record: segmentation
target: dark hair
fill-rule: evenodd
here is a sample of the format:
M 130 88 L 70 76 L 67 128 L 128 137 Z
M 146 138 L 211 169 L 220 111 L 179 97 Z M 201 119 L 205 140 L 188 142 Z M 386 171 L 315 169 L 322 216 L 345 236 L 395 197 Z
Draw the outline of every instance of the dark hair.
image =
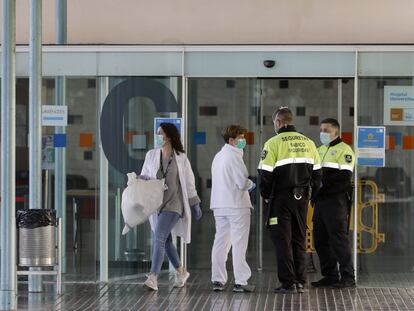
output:
M 176 151 L 177 155 L 180 153 L 184 153 L 185 152 L 181 141 L 181 136 L 177 128 L 174 124 L 170 123 L 161 123 L 160 126 L 164 132 L 165 134 L 171 141 L 172 148 Z
M 235 139 L 238 136 L 243 134 L 243 135 L 247 133 L 247 129 L 239 125 L 230 125 L 222 129 L 222 136 L 225 142 L 228 143 L 229 143 L 229 139 L 231 138 Z
M 336 128 L 339 132 L 340 129 L 340 126 L 338 121 L 336 119 L 332 118 L 327 118 L 323 120 L 322 119 L 321 124 L 329 124 Z
M 286 124 L 288 124 L 292 123 L 293 119 L 293 114 L 289 108 L 287 107 L 280 107 L 274 112 L 272 116 L 272 120 L 275 121 L 276 119 L 277 118 Z

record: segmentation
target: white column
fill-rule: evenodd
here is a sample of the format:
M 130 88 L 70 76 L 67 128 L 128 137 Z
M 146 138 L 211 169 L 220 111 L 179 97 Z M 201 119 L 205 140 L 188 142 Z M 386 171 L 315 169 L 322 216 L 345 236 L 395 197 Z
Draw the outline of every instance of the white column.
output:
M 42 76 L 41 70 L 42 66 L 42 0 L 30 0 L 30 29 L 29 52 L 29 209 L 38 209 L 42 208 L 42 181 L 41 158 L 41 98 Z M 41 276 L 29 276 L 29 292 L 38 292 L 42 291 L 42 280 Z M 31 270 L 42 270 L 38 268 L 31 268 Z
M 0 310 L 17 310 L 16 252 L 15 195 L 15 126 L 16 111 L 15 92 L 15 81 L 16 77 L 15 70 L 15 54 L 16 12 L 16 4 L 15 0 L 3 0 L 2 7 L 2 45 L 1 92 L 1 238 L 0 294 Z

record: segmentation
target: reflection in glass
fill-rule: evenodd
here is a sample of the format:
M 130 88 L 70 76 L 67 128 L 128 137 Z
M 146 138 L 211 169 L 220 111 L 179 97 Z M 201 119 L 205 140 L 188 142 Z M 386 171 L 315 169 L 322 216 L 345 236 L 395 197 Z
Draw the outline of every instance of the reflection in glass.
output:
M 411 148 L 403 143 L 405 138 L 414 135 L 414 128 L 409 126 L 386 126 L 387 141 L 385 167 L 359 167 L 358 177 L 362 184 L 370 184 L 364 186 L 360 195 L 361 222 L 366 228 L 360 224 L 360 243 L 365 249 L 367 245 L 375 245 L 368 251 L 362 252 L 359 257 L 359 267 L 362 283 L 375 284 L 380 276 L 391 279 L 399 273 L 396 284 L 409 280 L 413 284 L 412 278 L 404 277 L 401 273 L 411 273 L 414 267 L 413 260 L 414 252 L 413 227 L 414 208 L 413 187 L 411 177 L 414 173 L 414 159 Z M 360 78 L 359 83 L 358 126 L 383 126 L 384 86 L 413 86 L 413 78 L 400 78 L 375 77 L 371 78 Z M 369 208 L 363 208 L 368 205 L 372 206 Z

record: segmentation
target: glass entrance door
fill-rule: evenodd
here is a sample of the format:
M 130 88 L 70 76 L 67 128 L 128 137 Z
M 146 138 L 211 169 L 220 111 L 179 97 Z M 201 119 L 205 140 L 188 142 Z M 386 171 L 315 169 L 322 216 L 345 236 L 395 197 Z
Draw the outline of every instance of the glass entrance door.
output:
M 204 216 L 200 222 L 193 221 L 192 228 L 192 242 L 187 247 L 187 262 L 190 269 L 211 269 L 211 250 L 214 239 L 215 226 L 213 213 L 210 209 L 211 179 L 211 164 L 214 157 L 224 144 L 221 134 L 222 127 L 232 124 L 238 124 L 247 128 L 247 145 L 244 151 L 244 159 L 251 179 L 256 181 L 257 160 L 260 154 L 260 94 L 258 90 L 260 86 L 257 79 L 243 78 L 234 79 L 230 78 L 193 78 L 188 80 L 188 154 L 196 179 L 196 185 L 201 199 Z M 252 215 L 248 257 L 248 261 L 252 267 L 257 266 L 257 233 L 259 197 L 256 193 L 252 193 L 251 198 L 255 211 Z
M 193 169 L 196 175 L 197 185 L 201 197 L 204 215 L 201 222 L 193 222 L 192 242 L 188 247 L 188 264 L 190 269 L 211 269 L 211 251 L 215 230 L 213 213 L 209 209 L 211 189 L 211 162 L 224 143 L 219 131 L 228 124 L 239 124 L 248 128 L 248 144 L 245 150 L 244 159 L 251 178 L 256 181 L 257 177 L 257 168 L 263 143 L 275 134 L 271 115 L 279 106 L 287 106 L 294 112 L 296 129 L 313 139 L 319 146 L 319 125 L 321 120 L 328 117 L 338 118 L 344 129 L 342 136 L 348 143 L 352 144 L 353 116 L 353 80 L 335 79 L 284 79 L 268 78 L 264 79 L 246 78 L 193 78 L 188 80 L 188 110 L 189 148 L 188 152 Z M 254 207 L 247 258 L 248 262 L 252 269 L 276 270 L 276 261 L 273 246 L 263 225 L 263 212 L 259 193 L 257 189 L 251 196 Z
M 358 98 L 358 126 L 384 126 L 387 137 L 384 167 L 375 167 L 359 166 L 358 171 L 358 177 L 362 185 L 359 199 L 364 207 L 360 212 L 358 222 L 359 233 L 360 237 L 359 242 L 363 248 L 358 258 L 358 268 L 360 275 L 360 284 L 377 287 L 385 286 L 402 287 L 412 287 L 414 283 L 413 273 L 414 243 L 413 235 L 414 229 L 414 202 L 412 180 L 414 169 L 413 144 L 414 130 L 410 123 L 410 109 L 403 110 L 411 95 L 414 79 L 410 77 L 385 76 L 361 77 L 358 84 L 359 91 Z M 378 62 L 377 66 L 379 71 L 389 68 L 387 63 Z M 396 114 L 390 117 L 390 121 L 384 122 L 384 115 L 387 111 Z M 388 101 L 395 106 L 389 107 L 384 104 Z M 393 111 L 401 111 L 400 115 Z
M 319 130 L 320 122 L 325 118 L 331 117 L 338 119 L 338 103 L 339 99 L 338 94 L 338 79 L 260 79 L 261 91 L 261 103 L 263 111 L 262 136 L 263 143 L 276 134 L 272 120 L 272 115 L 275 110 L 281 106 L 286 106 L 290 108 L 294 115 L 294 124 L 297 130 L 313 140 L 318 147 L 320 145 L 319 136 Z M 265 229 L 263 235 L 263 268 L 272 270 L 276 269 L 276 259 L 273 245 Z M 317 256 L 313 253 L 309 251 L 310 266 L 314 265 L 317 266 Z M 308 211 L 312 214 L 312 209 Z M 313 248 L 308 246 L 307 249 Z M 311 227 L 310 223 L 307 227 Z
M 256 181 L 256 175 L 257 160 L 260 154 L 259 142 L 260 138 L 260 98 L 258 90 L 258 80 L 245 78 L 240 79 L 224 78 L 195 78 L 188 80 L 188 153 L 196 178 L 197 189 L 202 202 L 204 216 L 200 222 L 193 222 L 192 229 L 192 242 L 188 245 L 187 262 L 190 269 L 210 269 L 211 265 L 210 261 L 215 229 L 213 214 L 210 209 L 211 179 L 211 163 L 215 154 L 220 150 L 224 143 L 221 133 L 222 128 L 231 124 L 240 124 L 248 129 L 247 144 L 244 154 L 244 160 L 252 180 Z M 256 264 L 257 255 L 255 251 L 257 247 L 255 229 L 257 225 L 257 213 L 253 213 L 249 247 L 248 259 L 253 268 Z M 257 211 L 259 197 L 253 192 L 251 199 Z
M 126 173 L 135 172 L 138 176 L 141 171 L 145 155 L 150 149 L 154 148 L 154 118 L 159 117 L 174 118 L 182 116 L 181 91 L 181 78 L 175 77 L 110 77 L 109 82 L 109 93 L 106 98 L 101 115 L 101 138 L 104 151 L 109 164 L 108 177 L 108 187 L 109 215 L 108 232 L 109 238 L 108 267 L 110 279 L 133 276 L 148 272 L 151 264 L 152 247 L 152 236 L 149 221 L 130 230 L 126 235 L 122 235 L 124 224 L 121 211 L 121 205 L 122 191 L 126 188 L 127 178 Z M 168 269 L 168 263 L 164 262 L 163 269 Z

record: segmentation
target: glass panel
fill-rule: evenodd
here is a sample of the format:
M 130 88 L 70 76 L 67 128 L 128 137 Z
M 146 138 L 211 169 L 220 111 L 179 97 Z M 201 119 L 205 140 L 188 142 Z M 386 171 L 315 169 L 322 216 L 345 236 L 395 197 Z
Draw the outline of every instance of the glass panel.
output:
M 262 97 L 264 117 L 263 134 L 264 142 L 274 135 L 274 126 L 272 120 L 272 115 L 275 110 L 281 106 L 288 106 L 292 111 L 294 115 L 294 123 L 297 129 L 315 142 L 316 146 L 320 146 L 319 132 L 320 122 L 324 119 L 330 117 L 338 119 L 338 79 L 264 79 L 262 83 L 263 94 Z M 309 254 L 309 270 L 319 269 L 319 261 L 314 248 L 314 244 L 307 241 L 306 247 Z M 274 250 L 273 244 L 268 236 L 267 231 L 264 234 L 264 250 Z M 273 251 L 267 255 L 263 254 L 264 259 L 271 258 L 264 262 L 264 266 L 274 267 Z M 349 93 L 354 91 L 348 88 L 343 91 L 343 96 L 347 98 L 352 97 Z M 313 228 L 312 217 L 308 217 L 308 228 Z M 314 210 L 309 208 L 308 212 L 311 216 Z M 312 230 L 308 230 L 308 234 L 312 234 Z
M 341 125 L 342 139 L 347 143 L 353 147 L 354 127 L 354 79 L 341 79 L 342 83 L 342 123 Z
M 68 107 L 68 125 L 66 129 L 67 136 L 66 155 L 66 187 L 67 193 L 66 206 L 66 280 L 96 281 L 96 271 L 98 228 L 97 200 L 98 168 L 98 155 L 95 146 L 97 135 L 97 123 L 96 112 L 98 108 L 97 101 L 96 78 L 66 78 L 66 103 Z M 46 165 L 51 170 L 44 170 L 44 198 L 46 206 L 51 207 L 54 203 L 54 154 L 50 154 L 51 159 L 44 159 L 43 162 L 50 160 L 53 162 Z M 55 79 L 45 79 L 43 83 L 42 100 L 43 105 L 55 105 Z M 54 127 L 43 127 L 43 140 L 53 143 Z
M 414 126 L 388 126 L 386 128 L 387 141 L 385 167 L 358 167 L 358 176 L 361 186 L 359 209 L 360 217 L 359 222 L 360 242 L 359 248 L 363 249 L 360 253 L 359 259 L 360 283 L 366 285 L 385 285 L 402 286 L 406 287 L 414 284 L 413 272 L 414 244 L 413 234 L 414 228 L 414 207 L 412 177 L 414 173 L 413 140 L 414 134 Z M 403 86 L 412 87 L 414 83 L 413 78 L 383 77 L 360 77 L 359 82 L 358 107 L 358 126 L 384 126 L 384 86 Z
M 24 209 L 28 208 L 29 188 L 29 176 L 28 172 L 29 164 L 28 136 L 29 128 L 29 80 L 26 78 L 20 78 L 16 80 L 16 209 Z
M 188 109 L 189 148 L 188 152 L 192 167 L 196 177 L 197 188 L 202 204 L 204 216 L 200 222 L 193 221 L 192 230 L 192 242 L 188 246 L 188 264 L 190 269 L 211 269 L 211 249 L 214 239 L 215 227 L 213 213 L 209 208 L 210 204 L 211 184 L 211 164 L 214 157 L 224 144 L 221 134 L 222 127 L 232 124 L 238 124 L 247 128 L 249 132 L 248 144 L 244 151 L 244 160 L 252 180 L 256 182 L 258 160 L 261 152 L 260 131 L 260 98 L 258 81 L 254 79 L 243 78 L 239 79 L 223 78 L 193 78 L 188 80 L 188 90 L 189 94 Z M 259 196 L 254 192 L 251 197 L 255 210 L 252 214 L 252 224 L 248 249 L 247 260 L 252 268 L 257 267 L 257 246 L 258 202 Z
M 96 281 L 96 243 L 98 239 L 96 233 L 98 228 L 96 191 L 98 178 L 95 143 L 96 135 L 96 122 L 97 100 L 95 78 L 83 78 L 79 79 L 66 79 L 66 98 L 69 114 L 67 130 L 66 163 L 67 174 L 66 179 L 67 186 L 66 241 L 66 280 L 81 280 Z M 16 146 L 16 196 L 17 200 L 16 209 L 28 208 L 29 182 L 28 178 L 29 160 L 28 139 L 29 123 L 29 80 L 25 78 L 18 78 L 16 86 Z M 53 135 L 55 131 L 55 127 L 42 127 L 42 196 L 44 208 L 54 208 L 54 152 Z M 42 105 L 55 105 L 55 78 L 44 78 L 42 85 Z M 82 144 L 83 137 L 88 137 L 88 144 Z
M 288 106 L 292 111 L 295 117 L 294 123 L 298 130 L 313 140 L 318 147 L 320 145 L 319 136 L 319 131 L 320 121 L 329 117 L 338 118 L 338 94 L 337 79 L 266 79 L 262 81 L 263 89 L 263 108 L 265 121 L 263 129 L 264 137 L 265 141 L 275 134 L 271 117 L 276 109 L 281 106 Z
M 230 123 L 237 123 L 248 127 L 250 131 L 254 132 L 255 143 L 247 148 L 245 154 L 245 161 L 251 176 L 255 179 L 257 174 L 256 170 L 260 156 L 260 152 L 264 142 L 275 134 L 272 119 L 272 115 L 276 108 L 283 106 L 290 106 L 295 116 L 295 124 L 299 130 L 315 141 L 316 145 L 320 145 L 319 138 L 319 126 L 321 119 L 329 117 L 338 118 L 338 79 L 237 79 L 215 78 L 189 79 L 189 154 L 196 176 L 205 214 L 200 224 L 195 223 L 193 227 L 192 243 L 189 245 L 188 260 L 190 268 L 210 268 L 211 247 L 214 239 L 214 219 L 209 209 L 211 178 L 211 161 L 223 144 L 219 129 Z M 257 201 L 260 197 L 255 193 L 255 211 L 252 217 L 252 225 L 248 253 L 248 261 L 252 268 L 259 265 L 257 251 L 260 246 L 258 242 L 259 233 L 258 224 L 260 220 Z M 263 234 L 263 267 L 269 269 L 275 269 L 274 248 L 266 231 Z M 343 100 L 349 107 L 353 105 L 353 92 L 352 81 L 347 80 L 347 87 L 343 89 Z M 343 121 L 347 124 L 343 128 L 348 130 L 353 128 L 353 119 L 348 116 Z M 262 126 L 260 120 L 261 110 L 263 115 Z
M 126 173 L 133 172 L 140 174 L 146 152 L 154 147 L 154 117 L 181 117 L 181 78 L 175 77 L 150 78 L 142 77 L 111 77 L 109 81 L 109 93 L 106 100 L 104 109 L 108 112 L 101 115 L 101 124 L 114 129 L 110 136 L 101 138 L 105 153 L 109 162 L 109 271 L 110 278 L 148 272 L 151 264 L 151 251 L 152 239 L 149 221 L 134 228 L 124 236 L 121 234 L 124 226 L 121 211 L 121 198 L 122 192 L 126 186 Z M 164 261 L 163 269 L 168 268 L 168 262 Z
M 66 153 L 66 159 L 67 219 L 66 237 L 67 257 L 67 274 L 72 274 L 76 280 L 97 280 L 96 264 L 98 257 L 97 249 L 99 237 L 98 198 L 99 192 L 98 188 L 99 178 L 99 153 L 96 147 L 97 139 L 97 116 L 98 106 L 96 78 L 66 78 L 66 101 L 68 108 L 67 144 Z

